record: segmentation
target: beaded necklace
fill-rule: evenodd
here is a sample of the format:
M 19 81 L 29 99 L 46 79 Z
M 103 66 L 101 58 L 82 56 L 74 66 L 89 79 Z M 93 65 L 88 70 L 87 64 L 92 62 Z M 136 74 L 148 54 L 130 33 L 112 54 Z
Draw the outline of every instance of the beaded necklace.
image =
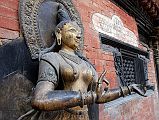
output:
M 60 55 L 72 61 L 77 64 L 81 64 L 82 62 L 82 61 L 79 57 L 71 55 L 61 50 L 59 52 Z

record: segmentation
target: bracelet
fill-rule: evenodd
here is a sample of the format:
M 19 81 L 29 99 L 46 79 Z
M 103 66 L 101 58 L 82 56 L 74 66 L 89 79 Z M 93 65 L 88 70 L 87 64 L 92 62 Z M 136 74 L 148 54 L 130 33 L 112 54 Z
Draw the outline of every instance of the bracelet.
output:
M 125 97 L 124 92 L 122 87 L 120 86 L 121 93 L 123 97 Z
M 86 98 L 83 98 L 83 95 L 81 91 L 79 90 L 81 98 L 81 102 L 80 107 L 83 108 L 84 104 L 84 99 Z
M 128 90 L 130 95 L 131 95 L 131 91 L 128 85 L 125 86 L 129 89 Z
M 82 93 L 80 91 L 81 97 L 81 102 L 80 107 L 82 107 L 86 104 L 91 104 L 95 102 L 96 98 L 92 91 L 88 91 L 90 92 Z

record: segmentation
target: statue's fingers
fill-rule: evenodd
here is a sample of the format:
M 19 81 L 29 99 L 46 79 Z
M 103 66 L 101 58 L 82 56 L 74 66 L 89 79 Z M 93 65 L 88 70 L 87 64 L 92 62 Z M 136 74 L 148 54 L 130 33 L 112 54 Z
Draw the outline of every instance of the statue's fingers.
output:
M 104 90 L 107 91 L 108 89 L 110 84 L 108 80 L 104 78 L 103 81 L 105 84 Z
M 106 70 L 104 70 L 100 76 L 98 80 L 98 83 L 101 84 L 102 84 L 104 77 L 106 73 Z
M 147 97 L 143 91 L 139 88 L 139 85 L 134 85 L 132 86 L 134 90 L 134 92 L 135 92 L 142 96 Z

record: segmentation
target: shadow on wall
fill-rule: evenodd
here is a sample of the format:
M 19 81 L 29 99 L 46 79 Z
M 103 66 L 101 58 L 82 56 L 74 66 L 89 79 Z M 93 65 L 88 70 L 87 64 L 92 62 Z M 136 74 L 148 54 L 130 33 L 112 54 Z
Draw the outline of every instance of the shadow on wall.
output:
M 30 102 L 30 98 L 32 91 L 32 89 L 36 83 L 38 71 L 38 60 L 32 60 L 24 40 L 22 39 L 17 39 L 12 42 L 0 47 L 0 97 L 1 95 L 0 102 L 0 120 L 16 120 L 17 118 L 31 109 Z
M 13 42 L 12 42 L 0 47 L 0 79 L 1 79 L 16 71 L 17 71 L 21 73 L 34 83 L 36 83 L 38 70 L 38 60 L 32 60 L 28 49 L 26 45 L 24 40 L 22 39 L 15 39 L 17 40 L 13 40 Z

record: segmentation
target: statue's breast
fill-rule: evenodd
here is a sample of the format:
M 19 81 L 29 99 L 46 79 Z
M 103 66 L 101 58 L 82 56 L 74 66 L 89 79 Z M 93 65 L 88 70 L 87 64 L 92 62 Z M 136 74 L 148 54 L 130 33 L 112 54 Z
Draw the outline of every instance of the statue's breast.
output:
M 91 68 L 87 66 L 85 67 L 83 67 L 85 68 L 81 70 L 82 74 L 81 72 L 82 78 L 85 82 L 89 84 L 93 79 L 94 75 L 92 68 Z
M 65 81 L 63 82 L 74 82 L 75 81 L 74 72 L 73 68 L 68 64 L 66 63 L 64 64 L 60 67 L 61 78 Z
M 77 83 L 81 84 L 85 84 L 83 85 L 88 86 L 93 79 L 94 75 L 94 73 L 92 69 L 94 69 L 89 65 L 83 60 L 82 60 L 80 64 L 75 63 L 71 61 L 68 59 L 66 59 L 60 67 L 60 70 L 61 76 L 64 82 L 64 85 L 69 86 L 71 87 L 72 85 Z

